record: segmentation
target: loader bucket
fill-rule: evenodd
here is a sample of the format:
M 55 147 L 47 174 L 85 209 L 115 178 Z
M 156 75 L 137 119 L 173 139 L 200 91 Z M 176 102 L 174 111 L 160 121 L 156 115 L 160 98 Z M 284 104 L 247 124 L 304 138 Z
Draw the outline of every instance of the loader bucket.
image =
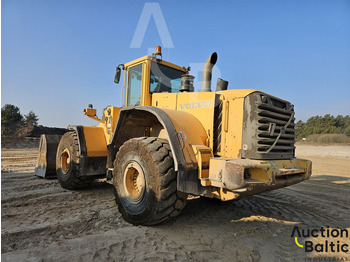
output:
M 35 175 L 40 177 L 47 178 L 55 178 L 57 177 L 56 172 L 56 154 L 58 146 L 59 143 L 62 136 L 63 135 L 52 135 L 42 134 L 40 138 L 39 151 L 35 168 Z

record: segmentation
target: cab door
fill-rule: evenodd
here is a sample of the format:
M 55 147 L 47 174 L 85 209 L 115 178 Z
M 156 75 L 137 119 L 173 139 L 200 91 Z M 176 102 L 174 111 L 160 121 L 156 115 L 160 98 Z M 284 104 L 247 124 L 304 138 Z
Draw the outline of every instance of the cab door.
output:
M 141 105 L 142 86 L 143 72 L 143 63 L 141 63 L 134 66 L 128 68 L 128 74 L 127 72 L 128 78 L 127 83 L 126 102 L 126 106 L 137 106 Z

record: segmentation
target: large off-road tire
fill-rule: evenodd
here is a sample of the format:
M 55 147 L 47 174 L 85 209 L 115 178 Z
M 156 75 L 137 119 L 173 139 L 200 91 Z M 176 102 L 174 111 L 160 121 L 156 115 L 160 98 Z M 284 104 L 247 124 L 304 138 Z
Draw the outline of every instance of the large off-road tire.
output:
M 78 137 L 75 131 L 64 133 L 61 139 L 58 146 L 56 158 L 56 170 L 58 179 L 62 187 L 66 189 L 78 189 L 86 187 L 94 180 L 93 176 L 79 176 L 79 170 L 80 154 L 79 150 Z
M 174 169 L 174 163 L 170 147 L 167 140 L 154 137 L 144 137 L 140 138 L 134 138 L 127 141 L 121 146 L 118 152 L 114 163 L 113 178 L 115 197 L 119 210 L 125 220 L 135 225 L 152 225 L 160 223 L 168 219 L 179 215 L 186 204 L 187 194 L 177 191 L 177 174 Z

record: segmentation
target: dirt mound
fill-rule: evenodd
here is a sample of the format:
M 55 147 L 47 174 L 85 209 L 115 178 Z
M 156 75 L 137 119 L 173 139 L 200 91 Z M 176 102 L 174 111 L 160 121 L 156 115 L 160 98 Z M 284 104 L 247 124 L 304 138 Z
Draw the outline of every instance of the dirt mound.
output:
M 39 137 L 43 134 L 58 134 L 62 135 L 67 131 L 66 129 L 53 127 L 48 127 L 40 125 L 36 126 L 30 125 L 3 124 L 2 126 L 1 124 L 1 136 L 4 137 L 24 138 L 25 137 Z
M 40 140 L 40 138 L 34 137 L 25 137 L 21 138 L 7 137 L 2 137 L 1 140 L 1 149 L 38 149 Z
M 51 127 L 47 127 L 40 125 L 39 126 L 27 125 L 3 124 L 1 127 L 1 149 L 8 148 L 38 148 L 41 134 L 50 134 L 63 135 L 67 130 L 67 129 Z

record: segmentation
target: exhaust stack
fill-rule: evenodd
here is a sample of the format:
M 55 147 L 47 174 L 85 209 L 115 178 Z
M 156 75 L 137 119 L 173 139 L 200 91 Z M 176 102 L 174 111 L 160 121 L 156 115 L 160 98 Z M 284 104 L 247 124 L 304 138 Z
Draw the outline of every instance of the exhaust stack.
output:
M 213 66 L 216 64 L 217 58 L 217 53 L 215 52 L 211 55 L 210 55 L 208 59 L 207 59 L 203 68 L 202 77 L 202 87 L 201 92 L 211 92 L 211 88 L 212 70 Z

